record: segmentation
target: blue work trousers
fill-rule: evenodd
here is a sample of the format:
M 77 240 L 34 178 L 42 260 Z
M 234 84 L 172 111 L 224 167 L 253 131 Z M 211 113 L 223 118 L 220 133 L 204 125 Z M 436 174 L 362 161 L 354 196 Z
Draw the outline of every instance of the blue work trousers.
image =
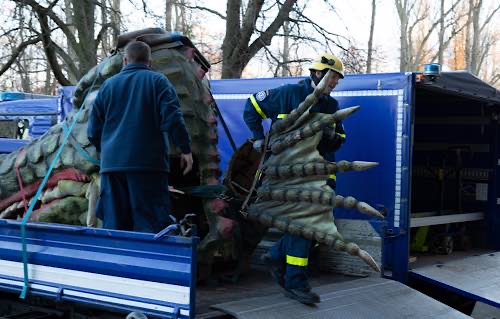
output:
M 173 223 L 170 210 L 170 202 L 168 188 L 168 176 L 166 172 L 110 172 L 101 174 L 101 185 L 100 197 L 98 201 L 96 211 L 97 217 L 103 220 L 103 228 L 108 229 L 136 231 L 141 232 L 157 233 L 167 226 Z
M 312 241 L 299 236 L 292 235 L 286 232 L 285 234 L 270 250 L 271 258 L 281 264 L 285 271 L 284 280 L 285 289 L 310 288 L 307 274 L 309 255 Z M 336 179 L 328 179 L 327 184 L 334 191 L 336 187 Z
M 270 250 L 270 254 L 272 259 L 281 263 L 284 264 L 285 269 L 284 282 L 284 287 L 287 289 L 308 288 L 309 286 L 307 275 L 307 269 L 309 253 L 311 245 L 311 241 L 299 236 L 297 236 L 286 233 Z

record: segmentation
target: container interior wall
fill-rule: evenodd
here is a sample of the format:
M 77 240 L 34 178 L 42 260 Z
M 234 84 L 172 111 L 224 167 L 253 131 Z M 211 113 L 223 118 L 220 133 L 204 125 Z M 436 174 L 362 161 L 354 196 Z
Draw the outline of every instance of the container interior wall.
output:
M 487 228 L 485 224 L 488 207 L 488 194 L 489 180 L 494 170 L 491 144 L 493 140 L 491 111 L 484 102 L 434 91 L 417 89 L 415 98 L 413 138 L 411 210 L 411 238 L 412 251 L 424 251 L 448 254 L 455 250 L 486 247 Z M 451 249 L 443 249 L 443 245 L 452 245 Z M 417 221 L 421 221 L 422 227 L 416 227 Z

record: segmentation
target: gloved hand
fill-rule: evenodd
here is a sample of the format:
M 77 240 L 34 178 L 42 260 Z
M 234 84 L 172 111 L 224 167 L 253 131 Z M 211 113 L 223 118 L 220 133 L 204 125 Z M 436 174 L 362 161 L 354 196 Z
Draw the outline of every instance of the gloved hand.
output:
M 336 133 L 335 129 L 331 127 L 324 127 L 323 129 L 323 133 L 322 138 L 320 142 L 321 147 L 326 150 L 329 151 L 337 151 L 343 143 L 343 139 L 340 135 Z
M 323 133 L 322 137 L 323 139 L 327 139 L 328 141 L 332 141 L 336 138 L 337 134 L 336 133 L 335 128 L 327 126 L 326 125 L 323 129 Z
M 261 152 L 262 152 L 262 148 L 264 143 L 264 139 L 260 139 L 253 142 L 253 147 L 256 151 Z

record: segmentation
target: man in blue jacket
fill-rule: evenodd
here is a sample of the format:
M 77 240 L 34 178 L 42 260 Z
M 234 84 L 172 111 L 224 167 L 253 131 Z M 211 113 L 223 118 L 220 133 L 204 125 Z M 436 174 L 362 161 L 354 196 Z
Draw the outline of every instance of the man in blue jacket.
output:
M 339 80 L 344 77 L 344 67 L 341 60 L 331 54 L 325 53 L 316 58 L 310 68 L 310 77 L 296 84 L 287 85 L 273 89 L 259 92 L 251 96 L 246 104 L 244 112 L 244 121 L 252 132 L 254 140 L 253 147 L 260 151 L 264 140 L 264 133 L 262 125 L 262 119 L 270 118 L 273 123 L 285 117 L 303 101 L 314 89 L 329 70 L 334 71 L 334 75 L 317 103 L 311 108 L 310 112 L 316 112 L 332 114 L 338 110 L 338 102 L 330 96 L 331 91 L 335 88 Z M 285 234 L 270 250 L 267 254 L 263 254 L 263 261 L 272 267 L 273 276 L 285 290 L 285 295 L 306 304 L 312 304 L 320 302 L 319 296 L 312 291 L 307 278 L 307 269 L 309 253 L 311 246 L 311 241 L 301 237 L 289 234 Z M 319 154 L 329 161 L 335 161 L 334 153 L 344 143 L 346 136 L 342 124 L 338 123 L 332 127 L 323 127 L 323 135 L 318 147 Z M 332 174 L 326 182 L 333 190 L 336 186 L 336 176 Z
M 168 166 L 169 140 L 181 150 L 181 166 L 186 174 L 191 170 L 193 162 L 190 137 L 186 128 L 175 89 L 165 76 L 151 70 L 151 49 L 145 42 L 133 41 L 126 46 L 121 72 L 105 81 L 101 87 L 93 105 L 88 124 L 88 138 L 101 154 L 101 191 L 96 213 L 103 221 L 103 227 L 108 229 L 127 230 L 156 233 L 173 222 L 170 216 L 170 202 L 168 190 Z

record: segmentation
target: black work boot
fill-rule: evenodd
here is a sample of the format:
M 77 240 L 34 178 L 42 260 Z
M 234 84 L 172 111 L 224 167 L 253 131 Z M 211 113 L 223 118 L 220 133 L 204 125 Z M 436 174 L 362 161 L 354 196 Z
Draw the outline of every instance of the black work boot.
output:
M 290 288 L 286 289 L 285 287 L 285 293 L 284 293 L 286 297 L 296 300 L 304 304 L 309 305 L 313 305 L 317 303 L 320 303 L 320 296 L 310 290 L 310 288 Z
M 260 258 L 263 263 L 269 270 L 272 276 L 275 280 L 280 286 L 282 288 L 284 288 L 284 272 L 283 265 L 280 265 L 280 263 L 272 259 L 271 255 L 269 253 L 265 253 Z

